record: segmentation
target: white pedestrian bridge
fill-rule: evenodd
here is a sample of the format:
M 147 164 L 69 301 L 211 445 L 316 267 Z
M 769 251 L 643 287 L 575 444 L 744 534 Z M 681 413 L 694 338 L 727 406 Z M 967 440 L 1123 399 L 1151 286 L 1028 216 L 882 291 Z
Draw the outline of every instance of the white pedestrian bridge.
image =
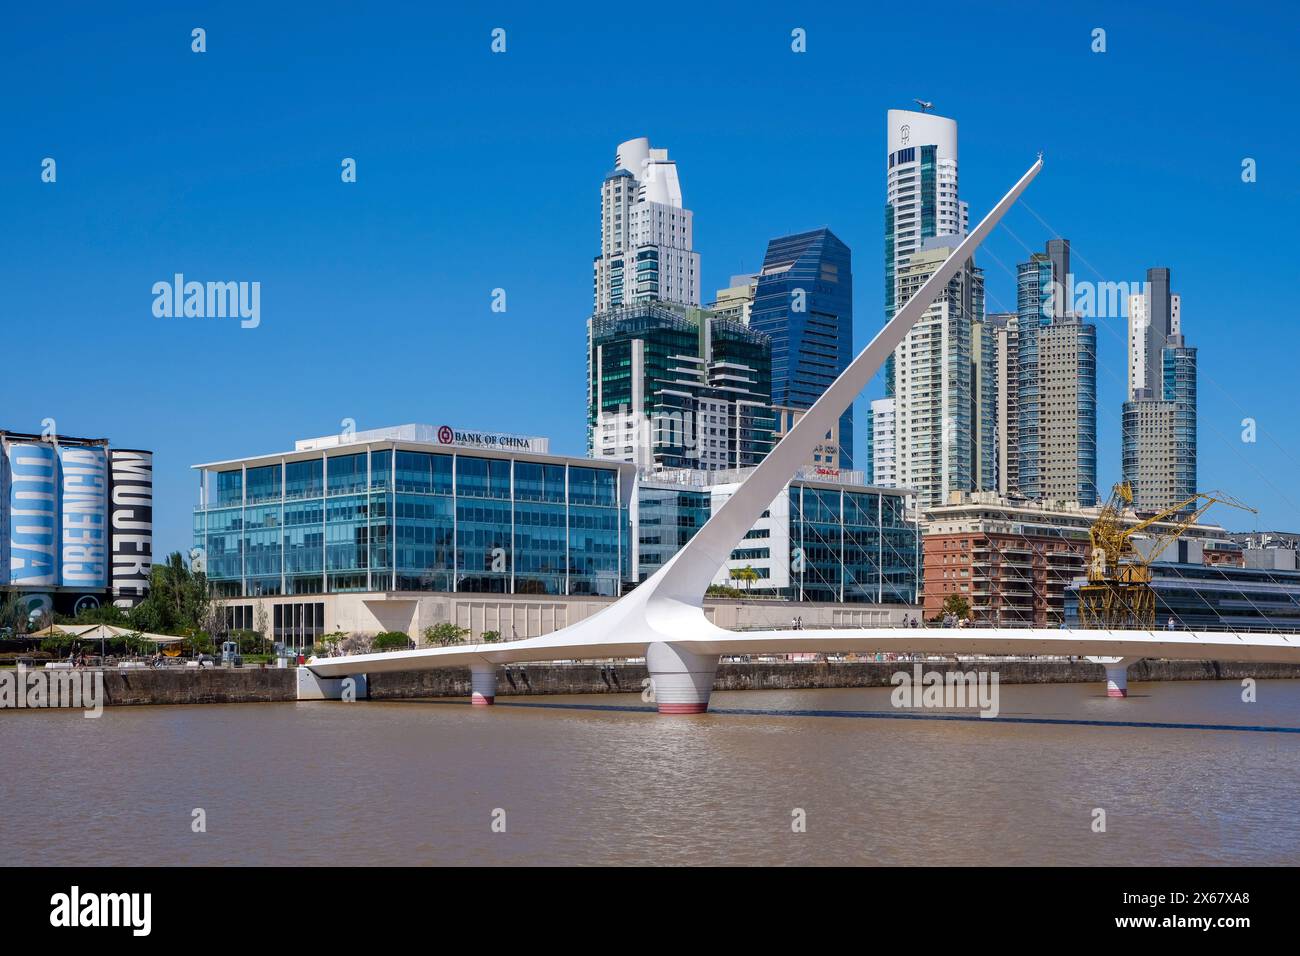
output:
M 509 643 L 443 647 L 310 660 L 300 675 L 312 685 L 307 696 L 338 696 L 344 679 L 355 675 L 469 666 L 474 704 L 488 705 L 495 699 L 497 670 L 500 665 L 550 661 L 645 657 L 660 714 L 702 713 L 706 710 L 720 655 L 825 652 L 1087 656 L 1106 666 L 1109 696 L 1125 697 L 1127 666 L 1141 658 L 1300 663 L 1300 634 L 1038 629 L 846 629 L 730 632 L 717 627 L 706 619 L 701 605 L 709 583 L 747 531 L 811 455 L 816 444 L 863 389 L 906 334 L 1042 168 L 1041 156 L 975 229 L 856 358 L 693 537 L 658 572 L 599 614 L 547 635 Z

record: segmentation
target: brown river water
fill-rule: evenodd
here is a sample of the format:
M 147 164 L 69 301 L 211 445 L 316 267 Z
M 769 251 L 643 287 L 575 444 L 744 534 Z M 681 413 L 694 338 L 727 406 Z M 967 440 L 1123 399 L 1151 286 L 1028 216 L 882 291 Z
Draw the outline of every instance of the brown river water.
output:
M 1128 700 L 1107 700 L 1101 684 L 1002 686 L 998 719 L 899 719 L 886 688 L 715 693 L 706 717 L 659 717 L 635 695 L 501 699 L 493 708 L 472 708 L 464 701 L 380 701 L 108 708 L 98 720 L 65 711 L 1 712 L 0 865 L 273 864 L 942 864 L 1299 864 L 1300 851 L 1300 681 L 1261 681 L 1256 703 L 1242 703 L 1240 683 L 1219 682 L 1131 684 Z M 1097 809 L 1105 811 L 1106 833 L 1093 832 Z M 194 810 L 202 809 L 207 832 L 193 830 Z M 1125 721 L 1178 726 L 1126 726 Z

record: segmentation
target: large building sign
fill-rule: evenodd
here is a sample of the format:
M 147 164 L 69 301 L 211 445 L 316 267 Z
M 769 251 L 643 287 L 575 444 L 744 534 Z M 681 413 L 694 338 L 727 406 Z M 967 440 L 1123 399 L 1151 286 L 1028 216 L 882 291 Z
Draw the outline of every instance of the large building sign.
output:
M 503 451 L 525 451 L 547 453 L 549 441 L 545 438 L 507 434 L 460 430 L 448 425 L 442 425 L 437 430 L 437 439 L 440 444 Z
M 58 453 L 60 468 L 60 544 L 59 583 L 62 587 L 95 590 L 107 587 L 107 470 L 105 450 L 101 447 L 59 446 Z
M 110 454 L 111 487 L 110 494 L 110 514 L 112 561 L 110 586 L 113 603 L 119 607 L 130 608 L 140 603 L 147 594 L 152 563 L 152 453 L 144 451 L 112 450 Z
M 27 587 L 51 587 L 58 584 L 57 565 L 57 464 L 54 446 L 48 442 L 7 443 L 9 555 L 7 583 Z

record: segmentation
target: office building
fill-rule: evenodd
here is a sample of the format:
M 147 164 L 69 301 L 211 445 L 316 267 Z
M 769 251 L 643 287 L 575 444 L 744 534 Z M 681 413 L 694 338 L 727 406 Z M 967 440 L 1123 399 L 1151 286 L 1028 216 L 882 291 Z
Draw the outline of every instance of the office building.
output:
M 197 465 L 200 499 L 194 515 L 195 546 L 201 550 L 215 594 L 224 597 L 326 595 L 353 592 L 458 592 L 545 595 L 617 595 L 631 565 L 629 508 L 635 477 L 632 466 L 548 455 L 545 439 L 424 425 L 407 425 L 297 442 L 292 451 Z
M 778 439 L 813 404 L 853 359 L 851 250 L 828 229 L 824 228 L 770 240 L 754 292 L 749 327 L 770 337 L 772 352 L 772 395 Z M 808 464 L 847 469 L 853 468 L 853 412 L 851 407 L 838 419 L 838 424 Z
M 780 597 L 792 601 L 909 606 L 915 603 L 919 576 L 919 529 L 906 515 L 906 491 L 865 486 L 861 472 L 841 471 L 834 475 L 806 466 L 783 490 L 736 547 L 713 583 L 735 588 L 752 597 Z M 678 471 L 643 475 L 638 487 L 638 577 L 643 580 L 659 568 L 733 494 L 747 475 L 744 470 L 724 472 Z
M 593 459 L 631 462 L 641 468 L 696 468 L 709 470 L 753 466 L 763 459 L 772 446 L 774 425 L 771 407 L 771 343 L 766 335 L 733 319 L 721 318 L 708 311 L 648 302 L 623 307 L 593 316 L 589 323 L 589 449 Z

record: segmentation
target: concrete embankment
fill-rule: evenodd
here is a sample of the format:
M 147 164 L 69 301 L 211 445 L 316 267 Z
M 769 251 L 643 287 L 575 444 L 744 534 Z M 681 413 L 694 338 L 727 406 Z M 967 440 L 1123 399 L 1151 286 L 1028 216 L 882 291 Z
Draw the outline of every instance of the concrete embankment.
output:
M 914 663 L 893 661 L 817 663 L 789 662 L 722 663 L 714 681 L 714 691 L 791 690 L 890 686 L 890 676 L 900 670 L 912 671 Z M 497 693 L 501 696 L 640 692 L 648 675 L 644 663 L 608 665 L 511 665 L 498 672 Z M 1129 682 L 1300 678 L 1300 665 L 1288 664 L 1143 660 L 1129 668 Z M 996 670 L 1002 684 L 1106 682 L 1104 667 L 1085 661 L 1024 661 L 954 662 L 925 661 L 924 670 Z M 470 695 L 469 671 L 449 670 L 375 674 L 369 677 L 369 694 L 372 699 L 462 697 Z
M 250 668 L 105 670 L 102 674 L 105 705 L 140 705 L 281 702 L 297 700 L 296 669 Z M 755 662 L 721 664 L 714 683 L 715 690 L 790 690 L 889 686 L 892 673 L 914 668 L 911 662 L 849 662 L 827 663 Z M 497 694 L 502 697 L 521 696 L 640 693 L 648 676 L 644 664 L 512 665 L 498 671 Z M 1286 664 L 1143 660 L 1129 668 L 1130 682 L 1300 678 L 1300 664 Z M 1104 667 L 1084 661 L 1027 661 L 952 662 L 926 661 L 925 670 L 996 670 L 1002 684 L 1105 682 Z M 368 686 L 370 699 L 469 697 L 471 676 L 466 668 L 370 675 Z

